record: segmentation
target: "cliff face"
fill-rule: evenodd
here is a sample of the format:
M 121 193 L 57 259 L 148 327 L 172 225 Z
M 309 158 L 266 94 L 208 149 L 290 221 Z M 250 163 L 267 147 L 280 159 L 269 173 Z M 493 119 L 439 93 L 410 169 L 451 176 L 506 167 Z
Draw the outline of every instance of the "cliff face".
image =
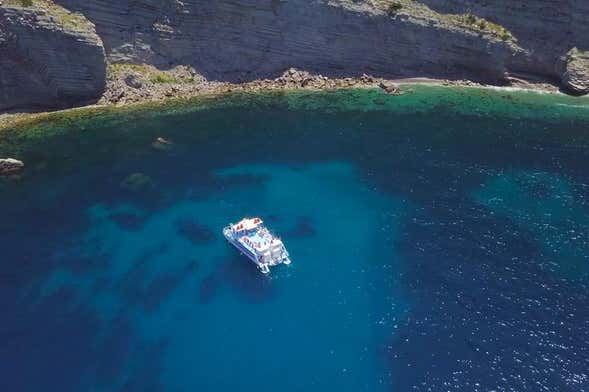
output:
M 82 19 L 68 15 L 64 9 L 62 14 L 55 14 L 56 9 L 24 9 L 20 7 L 1 6 L 0 11 L 0 110 L 31 108 L 56 108 L 80 105 L 99 98 L 104 88 L 106 71 L 105 54 L 100 38 L 96 35 L 91 24 L 86 20 L 87 25 L 81 26 L 77 25 Z
M 559 80 L 566 70 L 567 62 L 567 54 L 571 49 L 576 48 L 581 51 L 589 51 L 589 1 L 583 0 L 512 0 L 508 1 L 500 0 L 420 0 L 435 10 L 448 13 L 460 13 L 471 12 L 479 16 L 502 25 L 512 32 L 518 40 L 519 45 L 526 50 L 526 56 L 516 56 L 511 66 L 514 72 L 518 72 L 541 75 Z M 589 80 L 589 68 L 584 73 Z
M 499 39 L 441 25 L 434 20 L 403 15 L 393 18 L 384 11 L 362 2 L 291 0 L 216 0 L 143 0 L 127 1 L 97 0 L 90 2 L 75 0 L 58 0 L 66 7 L 80 11 L 96 24 L 98 34 L 102 37 L 111 61 L 149 63 L 164 68 L 176 64 L 189 64 L 209 78 L 234 81 L 277 75 L 290 66 L 326 74 L 354 76 L 369 73 L 379 76 L 430 76 L 441 77 L 457 75 L 464 77 L 496 82 L 503 79 L 506 60 L 513 54 L 510 46 Z
M 277 76 L 290 66 L 331 76 L 357 76 L 364 73 L 385 77 L 412 77 L 463 78 L 499 84 L 505 83 L 508 75 L 554 80 L 577 93 L 587 92 L 589 84 L 588 56 L 589 44 L 589 2 L 582 0 L 428 0 L 417 1 L 409 0 L 203 0 L 55 0 L 59 5 L 82 14 L 96 26 L 85 32 L 57 28 L 36 11 L 0 8 L 0 29 L 7 38 L 1 39 L 0 82 L 4 103 L 11 94 L 6 91 L 44 91 L 43 95 L 64 104 L 74 104 L 83 98 L 95 97 L 104 82 L 104 54 L 109 62 L 150 64 L 164 70 L 177 65 L 190 65 L 210 80 L 240 81 Z M 47 102 L 36 97 L 34 102 L 23 93 L 15 103 L 25 105 Z M 46 58 L 54 65 L 43 67 Z M 24 19 L 13 18 L 18 11 Z M 27 70 L 20 69 L 21 64 L 27 64 Z M 465 16 L 470 11 L 476 16 Z M 105 55 L 100 42 L 104 43 Z

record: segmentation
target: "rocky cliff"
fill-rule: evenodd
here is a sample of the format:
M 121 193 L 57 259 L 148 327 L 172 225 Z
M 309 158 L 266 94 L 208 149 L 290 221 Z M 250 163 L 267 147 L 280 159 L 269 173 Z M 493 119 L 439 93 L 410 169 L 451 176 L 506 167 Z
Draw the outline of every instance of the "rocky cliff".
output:
M 589 66 L 587 52 L 589 45 L 589 2 L 582 0 L 421 0 L 215 0 L 55 0 L 59 5 L 88 19 L 94 25 L 85 32 L 58 28 L 33 9 L 0 8 L 0 30 L 19 37 L 1 45 L 4 54 L 0 63 L 0 85 L 4 102 L 18 86 L 21 92 L 17 105 L 42 104 L 37 96 L 26 99 L 26 92 L 40 89 L 62 104 L 75 104 L 84 98 L 95 97 L 105 81 L 102 55 L 110 63 L 150 64 L 164 70 L 180 65 L 190 66 L 210 80 L 237 82 L 277 76 L 290 66 L 330 76 L 358 76 L 364 73 L 390 78 L 405 77 L 464 78 L 496 84 L 507 84 L 511 75 L 531 79 L 551 80 L 578 94 L 589 92 Z M 59 57 L 49 76 L 40 59 L 51 59 L 55 55 Z M 30 64 L 28 81 L 16 64 Z
M 4 4 L 0 8 L 0 110 L 30 108 L 56 108 L 80 105 L 99 97 L 103 91 L 106 71 L 105 54 L 102 42 L 95 32 L 92 24 L 80 15 L 73 15 L 66 10 L 53 4 L 47 7 L 23 8 L 18 5 Z
M 471 12 L 490 21 L 500 24 L 510 30 L 518 40 L 518 44 L 526 51 L 520 56 L 514 56 L 510 66 L 510 71 L 533 75 L 542 76 L 556 80 L 560 80 L 564 78 L 565 86 L 579 93 L 589 92 L 589 85 L 569 84 L 566 76 L 570 55 L 573 54 L 580 58 L 586 57 L 589 50 L 589 1 L 583 0 L 457 0 L 420 0 L 435 10 L 446 13 L 460 13 Z M 585 62 L 583 66 L 584 80 L 589 80 L 589 63 Z
M 503 79 L 506 60 L 513 54 L 509 43 L 490 33 L 460 28 L 428 16 L 415 15 L 410 12 L 391 15 L 386 10 L 363 1 L 357 2 L 312 0 L 214 0 L 146 0 L 126 1 L 98 0 L 90 2 L 81 2 L 77 0 L 58 0 L 66 7 L 80 11 L 96 24 L 98 32 L 105 44 L 111 61 L 148 63 L 164 68 L 177 64 L 192 65 L 208 78 L 237 81 L 278 75 L 290 66 L 321 73 L 329 76 L 340 75 L 354 76 L 369 73 L 378 76 L 427 76 L 442 77 L 458 75 L 465 77 L 495 82 Z

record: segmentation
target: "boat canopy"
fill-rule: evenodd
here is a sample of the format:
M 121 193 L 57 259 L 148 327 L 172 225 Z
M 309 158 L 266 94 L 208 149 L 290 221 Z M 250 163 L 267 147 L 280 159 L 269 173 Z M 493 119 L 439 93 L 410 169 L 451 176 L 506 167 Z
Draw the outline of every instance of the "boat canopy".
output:
M 259 218 L 258 217 L 249 219 L 247 218 L 242 220 L 233 226 L 233 229 L 238 232 L 241 231 L 246 230 L 251 230 L 256 228 L 262 224 L 264 222 Z

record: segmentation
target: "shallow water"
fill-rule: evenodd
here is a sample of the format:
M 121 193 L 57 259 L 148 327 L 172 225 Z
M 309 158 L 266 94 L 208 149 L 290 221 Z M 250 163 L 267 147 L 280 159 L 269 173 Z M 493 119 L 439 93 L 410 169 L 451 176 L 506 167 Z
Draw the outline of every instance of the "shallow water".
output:
M 212 105 L 112 114 L 38 125 L 4 134 L 0 151 L 24 159 L 28 168 L 20 180 L 0 180 L 1 281 L 0 370 L 7 391 L 281 390 L 285 391 L 526 390 L 589 390 L 589 171 L 589 106 L 586 102 L 472 92 L 449 96 L 434 88 L 399 97 L 375 96 L 373 91 L 221 100 Z M 274 268 L 267 277 L 223 241 L 220 229 L 228 222 L 259 214 L 285 240 L 294 264 Z M 155 149 L 151 142 L 161 135 L 175 144 Z

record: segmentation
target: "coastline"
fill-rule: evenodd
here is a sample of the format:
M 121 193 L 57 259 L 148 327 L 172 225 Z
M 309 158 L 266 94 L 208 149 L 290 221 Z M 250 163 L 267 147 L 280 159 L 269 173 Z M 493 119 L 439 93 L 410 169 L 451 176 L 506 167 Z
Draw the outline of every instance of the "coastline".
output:
M 468 82 L 459 84 L 420 79 L 388 81 L 379 80 L 367 81 L 352 79 L 335 80 L 321 79 L 322 86 L 302 86 L 296 83 L 269 83 L 257 82 L 235 85 L 215 85 L 196 94 L 122 103 L 101 103 L 57 111 L 19 114 L 14 114 L 0 122 L 0 158 L 14 158 L 30 166 L 36 159 L 30 159 L 31 150 L 43 156 L 52 143 L 60 143 L 63 138 L 68 139 L 73 138 L 87 143 L 103 129 L 118 129 L 127 135 L 129 143 L 144 133 L 134 125 L 147 120 L 165 124 L 168 117 L 190 115 L 191 113 L 252 108 L 256 110 L 279 107 L 294 112 L 322 112 L 332 115 L 350 113 L 387 113 L 394 117 L 429 115 L 433 113 L 441 118 L 449 116 L 459 116 L 465 120 L 465 125 L 482 118 L 502 117 L 515 122 L 540 120 L 545 124 L 552 123 L 557 127 L 564 122 L 578 125 L 577 129 L 589 129 L 589 96 L 575 97 L 550 90 L 532 89 L 512 86 L 508 87 L 485 86 Z M 169 131 L 162 125 L 161 131 L 152 136 L 153 140 L 167 139 Z
M 242 83 L 236 83 L 204 81 L 188 85 L 179 83 L 166 83 L 159 85 L 149 85 L 144 88 L 136 88 L 126 82 L 127 74 L 111 80 L 103 96 L 98 102 L 71 108 L 22 112 L 18 111 L 0 114 L 0 132 L 31 125 L 42 125 L 44 121 L 54 121 L 60 118 L 69 117 L 73 118 L 98 115 L 112 112 L 122 114 L 129 111 L 156 110 L 175 105 L 193 105 L 235 94 L 253 94 L 257 95 L 298 93 L 303 94 L 314 94 L 342 92 L 356 90 L 362 90 L 379 92 L 385 97 L 395 97 L 413 93 L 415 88 L 436 88 L 439 92 L 450 94 L 458 89 L 467 89 L 466 91 L 482 91 L 502 97 L 506 94 L 529 94 L 571 101 L 561 105 L 572 107 L 576 105 L 582 109 L 589 109 L 589 96 L 576 97 L 562 92 L 558 86 L 544 82 L 532 82 L 514 78 L 509 86 L 500 86 L 464 80 L 457 80 L 422 78 L 386 79 L 364 75 L 358 78 L 329 78 L 290 68 L 280 78 L 258 80 Z
M 512 78 L 508 86 L 501 86 L 476 82 L 469 80 L 458 80 L 423 78 L 386 79 L 363 75 L 361 77 L 331 78 L 302 71 L 291 68 L 278 78 L 257 80 L 241 83 L 218 82 L 202 80 L 195 83 L 175 83 L 147 84 L 142 81 L 137 82 L 137 74 L 124 73 L 110 80 L 101 99 L 97 102 L 70 108 L 50 110 L 43 109 L 37 111 L 33 109 L 28 111 L 17 110 L 0 113 L 0 130 L 28 123 L 52 114 L 62 114 L 113 108 L 129 108 L 145 106 L 159 106 L 178 101 L 213 97 L 233 93 L 262 93 L 300 91 L 305 92 L 324 92 L 357 89 L 382 89 L 385 93 L 393 95 L 402 95 L 417 86 L 428 86 L 454 88 L 468 88 L 486 89 L 499 92 L 526 92 L 566 97 L 573 97 L 565 93 L 556 85 L 541 81 L 535 82 Z M 572 98 L 585 100 L 582 96 Z

